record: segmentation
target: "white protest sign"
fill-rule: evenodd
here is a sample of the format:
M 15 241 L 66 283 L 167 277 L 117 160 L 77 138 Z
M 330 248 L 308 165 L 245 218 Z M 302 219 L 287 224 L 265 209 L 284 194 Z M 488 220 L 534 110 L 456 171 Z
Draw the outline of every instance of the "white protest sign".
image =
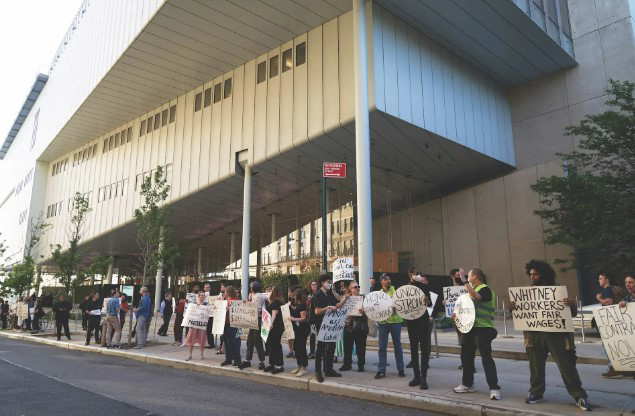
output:
M 346 321 L 351 305 L 348 301 L 339 309 L 331 310 L 325 313 L 318 333 L 317 340 L 321 342 L 337 342 L 342 337 Z
M 475 306 L 473 301 L 469 294 L 464 294 L 458 297 L 455 303 L 454 310 L 455 317 L 454 321 L 457 329 L 463 334 L 470 332 L 474 324 L 476 315 L 475 312 Z
M 230 326 L 235 328 L 254 329 L 258 329 L 258 315 L 257 306 L 255 303 L 243 301 L 235 301 L 231 303 L 230 310 Z
M 349 257 L 342 257 L 336 259 L 333 263 L 333 268 L 332 266 L 333 274 L 333 283 L 343 280 L 354 280 L 354 273 L 353 258 Z
M 346 302 L 350 304 L 348 316 L 358 316 L 356 317 L 362 316 L 363 303 L 364 297 L 362 296 L 349 296 Z
M 282 318 L 284 326 L 284 337 L 289 340 L 295 339 L 295 336 L 293 328 L 293 324 L 291 320 L 290 307 L 290 303 L 287 303 L 281 306 L 281 310 Z
M 430 296 L 431 306 L 428 306 L 427 309 L 428 313 L 430 317 L 433 317 L 433 314 L 434 308 L 438 299 L 438 294 L 435 292 L 430 291 Z
M 372 292 L 365 296 L 363 303 L 363 309 L 368 318 L 374 321 L 379 322 L 385 321 L 392 316 L 394 304 L 392 298 L 381 290 Z
M 419 318 L 426 312 L 427 302 L 425 294 L 421 289 L 413 285 L 405 285 L 398 288 L 395 292 L 393 299 L 395 309 L 398 315 L 404 319 L 409 320 L 414 320 Z
M 600 333 L 604 346 L 606 352 L 612 365 L 616 371 L 635 371 L 635 302 L 628 302 L 624 308 L 617 305 L 606 306 L 596 309 L 593 313 L 597 327 Z
M 265 344 L 267 340 L 272 326 L 272 317 L 270 313 L 263 307 L 262 312 L 262 316 L 261 314 L 262 319 L 261 332 L 260 330 L 261 338 Z
M 512 314 L 514 325 L 514 329 L 524 331 L 565 332 L 574 332 L 570 308 L 562 299 L 568 298 L 566 286 L 530 286 L 528 287 L 511 287 L 508 289 L 510 301 L 513 302 Z
M 222 335 L 224 332 L 225 323 L 226 319 L 227 307 L 228 302 L 225 300 L 216 300 L 212 303 L 213 307 L 212 317 L 213 321 L 212 334 L 217 335 Z
M 184 315 L 182 325 L 184 327 L 206 330 L 209 314 L 209 306 L 207 305 L 191 304 L 188 308 Z
M 445 304 L 445 316 L 450 317 L 452 316 L 456 301 L 458 297 L 466 293 L 467 293 L 467 289 L 463 286 L 449 286 L 447 287 L 443 287 L 443 296 Z

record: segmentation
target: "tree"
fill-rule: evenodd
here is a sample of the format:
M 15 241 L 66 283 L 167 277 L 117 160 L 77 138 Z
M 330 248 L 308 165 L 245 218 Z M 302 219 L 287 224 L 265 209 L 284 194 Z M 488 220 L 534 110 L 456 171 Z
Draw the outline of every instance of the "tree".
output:
M 68 295 L 70 295 L 74 284 L 77 284 L 83 280 L 83 275 L 80 266 L 82 261 L 79 248 L 79 243 L 82 237 L 83 230 L 87 219 L 87 215 L 90 211 L 88 198 L 77 192 L 74 196 L 72 204 L 69 241 L 68 248 L 64 249 L 60 244 L 52 245 L 52 261 L 58 267 L 56 277 L 64 287 Z M 76 277 L 75 282 L 72 276 Z
M 531 188 L 539 195 L 542 208 L 535 212 L 547 223 L 546 240 L 547 244 L 564 244 L 574 249 L 570 259 L 558 259 L 565 269 L 574 268 L 596 272 L 603 271 L 615 277 L 621 276 L 630 271 L 635 263 L 635 177 L 635 115 L 634 82 L 611 81 L 607 91 L 609 98 L 606 103 L 609 109 L 603 113 L 586 116 L 578 125 L 567 127 L 566 134 L 572 136 L 580 136 L 579 150 L 564 154 L 558 154 L 565 166 L 565 175 L 542 178 Z
M 86 270 L 86 275 L 91 276 L 91 286 L 94 286 L 94 276 L 99 274 L 102 278 L 101 282 L 103 286 L 103 280 L 104 276 L 108 273 L 108 270 L 112 262 L 112 256 L 98 256 L 93 260 Z
M 0 290 L 0 295 L 4 296 L 7 295 L 12 295 L 21 296 L 30 289 L 32 288 L 35 268 L 33 260 L 29 255 L 24 261 L 18 264 L 14 265 L 8 275 L 2 283 Z
M 41 277 L 41 266 L 34 261 L 32 255 L 33 250 L 40 242 L 43 235 L 51 225 L 51 224 L 45 222 L 41 213 L 38 217 L 29 219 L 28 234 L 28 238 L 25 247 L 25 259 L 30 258 L 36 269 L 34 287 L 37 293 L 39 289 L 42 280 Z

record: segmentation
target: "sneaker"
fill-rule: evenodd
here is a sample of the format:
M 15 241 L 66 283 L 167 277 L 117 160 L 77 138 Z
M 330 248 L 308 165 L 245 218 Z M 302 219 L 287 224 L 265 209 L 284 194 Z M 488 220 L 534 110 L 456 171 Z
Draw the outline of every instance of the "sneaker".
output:
M 386 377 L 386 376 L 385 372 L 384 372 L 381 371 L 377 372 L 374 378 L 377 379 L 381 379 Z
M 535 404 L 540 402 L 543 400 L 543 396 L 536 395 L 532 393 L 530 393 L 527 398 L 526 397 L 525 403 L 530 404 Z
M 326 370 L 324 374 L 327 377 L 342 377 L 342 375 L 334 370 L 330 369 L 332 370 Z
M 461 384 L 453 389 L 454 392 L 457 393 L 471 393 L 475 391 L 472 387 L 469 387 Z
M 266 366 L 264 362 L 260 362 L 258 368 L 260 370 L 265 370 L 266 368 Z M 249 366 L 251 365 L 249 362 Z
M 307 370 L 306 369 L 302 367 L 303 368 L 299 368 L 299 371 L 294 375 L 297 377 L 301 377 L 307 374 Z
M 502 398 L 500 389 L 494 389 L 490 390 L 490 400 L 501 400 Z
M 232 362 L 230 361 L 225 360 L 227 361 L 223 361 L 220 365 L 224 367 L 225 366 L 232 365 Z
M 420 385 L 421 381 L 420 377 L 414 377 L 409 383 L 408 385 L 411 387 L 416 387 L 414 386 Z
M 345 365 L 347 364 L 343 365 L 339 368 L 339 371 L 350 371 L 352 369 L 351 365 Z
M 270 365 L 266 367 L 262 370 L 265 372 L 272 372 L 272 371 L 274 368 L 274 366 Z
M 294 369 L 289 372 L 291 374 L 296 374 L 300 371 L 300 367 L 298 367 Z
M 281 373 L 285 370 L 283 369 L 285 368 L 276 366 L 271 370 L 271 374 L 276 374 Z
M 621 373 L 616 371 L 613 367 L 609 367 L 608 371 L 602 374 L 602 377 L 610 379 L 618 379 L 623 377 L 623 374 Z
M 577 407 L 584 411 L 590 411 L 592 410 L 590 405 L 587 399 L 585 398 L 578 398 L 576 402 Z
M 246 368 L 251 367 L 251 363 L 248 361 L 244 361 L 239 365 L 239 369 L 241 369 L 241 370 Z

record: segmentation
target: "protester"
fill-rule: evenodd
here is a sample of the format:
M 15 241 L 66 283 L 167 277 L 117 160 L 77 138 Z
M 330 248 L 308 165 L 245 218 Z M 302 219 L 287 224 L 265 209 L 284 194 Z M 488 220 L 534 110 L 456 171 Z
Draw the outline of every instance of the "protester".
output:
M 558 367 L 562 378 L 568 392 L 574 399 L 579 408 L 586 411 L 590 411 L 591 407 L 588 402 L 586 392 L 583 388 L 576 366 L 576 360 L 575 345 L 573 333 L 564 332 L 524 331 L 524 342 L 528 356 L 530 372 L 530 388 L 528 396 L 525 402 L 530 405 L 542 401 L 546 389 L 545 372 L 546 362 L 549 352 Z M 555 270 L 547 263 L 539 260 L 532 260 L 524 266 L 532 286 L 556 286 Z M 577 307 L 574 299 L 565 298 L 560 301 L 569 306 L 572 316 L 577 315 Z M 510 305 L 513 311 L 516 304 L 512 301 Z
M 307 301 L 308 306 L 309 322 L 310 328 L 311 328 L 309 341 L 310 351 L 308 358 L 313 359 L 315 358 L 317 330 L 320 328 L 315 329 L 315 319 L 314 306 L 312 302 L 313 297 L 316 295 L 319 289 L 319 282 L 315 280 L 312 280 L 309 285 L 309 295 Z
M 286 358 L 293 358 L 295 357 L 294 346 L 294 339 L 288 339 L 287 341 L 288 345 L 288 349 L 289 351 L 286 356 Z M 297 286 L 288 286 L 287 298 L 290 302 L 294 295 L 295 290 L 299 287 Z
M 69 320 L 70 312 L 72 309 L 72 304 L 66 300 L 64 294 L 60 294 L 57 301 L 53 305 L 53 311 L 55 316 L 56 328 L 56 332 L 57 340 L 60 341 L 61 337 L 62 328 L 64 329 L 64 333 L 68 340 L 71 340 L 69 326 Z
M 32 332 L 30 333 L 35 333 L 39 332 L 40 328 L 39 322 L 40 318 L 43 314 L 41 306 L 39 301 L 35 294 L 30 297 L 28 305 L 29 309 L 29 314 L 31 321 L 31 328 Z
M 490 400 L 500 400 L 501 396 L 496 367 L 492 354 L 491 342 L 498 336 L 494 325 L 495 309 L 495 294 L 486 283 L 486 277 L 481 269 L 473 268 L 468 275 L 468 282 L 465 286 L 475 305 L 476 318 L 472 329 L 462 336 L 461 354 L 462 374 L 462 383 L 453 389 L 455 393 L 468 393 L 476 391 L 473 389 L 476 348 L 478 348 L 490 390 Z
M 409 383 L 410 387 L 418 386 L 424 390 L 428 389 L 427 378 L 427 373 L 431 349 L 431 335 L 432 327 L 429 314 L 426 307 L 426 309 L 422 316 L 413 320 L 405 320 L 409 338 L 411 353 L 411 360 L 414 377 Z M 428 282 L 427 277 L 417 273 L 410 276 L 410 284 L 422 290 L 425 295 L 427 303 L 425 306 L 431 306 L 430 291 L 428 287 Z M 419 361 L 419 351 L 422 355 Z
M 392 339 L 395 358 L 399 377 L 405 377 L 403 356 L 403 352 L 401 342 L 401 332 L 403 320 L 394 310 L 393 314 L 386 320 L 378 323 L 379 364 L 375 379 L 380 379 L 386 376 L 387 353 L 388 343 L 388 336 L 390 335 Z M 393 297 L 396 290 L 391 284 L 391 280 L 389 275 L 385 274 L 380 277 L 381 290 L 385 292 L 388 296 Z
M 120 348 L 121 328 L 119 317 L 121 310 L 120 295 L 116 289 L 106 305 L 106 333 L 103 341 L 102 346 L 105 344 L 108 348 Z
M 200 347 L 200 359 L 204 361 L 204 353 L 206 342 L 206 331 L 202 329 L 194 328 L 190 328 L 186 336 L 184 344 L 189 347 L 189 354 L 185 361 L 190 361 L 192 358 L 192 352 L 195 345 L 198 344 Z M 197 305 L 202 305 L 206 304 L 207 298 L 204 291 L 198 291 L 196 301 Z
M 136 338 L 137 344 L 134 348 L 139 349 L 144 348 L 147 341 L 147 336 L 152 314 L 152 304 L 149 293 L 148 288 L 144 286 L 141 289 L 141 297 L 138 308 L 135 309 L 137 322 L 136 327 Z
M 89 303 L 91 299 L 91 295 L 88 295 L 83 298 L 83 301 L 79 304 L 79 308 L 81 312 L 82 318 L 82 328 L 85 332 L 87 329 L 87 320 L 88 318 L 87 313 L 88 303 Z
M 361 307 L 358 311 L 351 311 L 355 314 L 359 314 L 362 316 L 348 316 L 346 320 L 343 336 L 344 350 L 344 355 L 343 364 L 339 370 L 342 371 L 348 371 L 352 369 L 352 361 L 353 347 L 356 351 L 358 371 L 362 373 L 365 369 L 365 363 L 366 343 L 369 330 L 368 321 Z M 349 296 L 360 296 L 360 285 L 355 281 L 351 281 L 347 288 Z
M 225 299 L 227 302 L 227 309 L 224 329 L 223 334 L 225 346 L 225 361 L 221 362 L 221 366 L 232 365 L 241 368 L 241 350 L 240 352 L 241 341 L 238 328 L 232 327 L 230 325 L 229 310 L 232 302 L 239 300 L 237 296 L 236 291 L 233 286 L 227 286 L 225 289 Z
M 86 340 L 85 345 L 89 345 L 91 336 L 94 332 L 95 343 L 100 345 L 100 330 L 101 318 L 102 302 L 100 298 L 99 293 L 94 293 L 90 298 L 89 302 L 86 303 L 87 327 Z
M 619 304 L 622 308 L 626 307 L 626 303 L 635 302 L 635 277 L 630 275 L 625 277 L 625 282 L 626 294 Z
M 265 304 L 265 308 L 271 315 L 271 327 L 266 342 L 266 347 L 269 357 L 269 365 L 263 370 L 274 374 L 279 373 L 284 371 L 283 353 L 281 344 L 281 340 L 284 330 L 281 308 L 283 301 L 283 295 L 280 287 L 274 287 L 270 294 L 268 299 Z
M 120 299 L 120 326 L 123 332 L 124 325 L 126 321 L 126 317 L 129 311 L 129 305 L 127 300 L 127 296 L 125 294 L 121 294 Z
M 183 341 L 182 337 L 183 335 L 183 331 L 182 324 L 184 316 L 185 309 L 186 303 L 185 296 L 182 292 L 178 296 L 178 301 L 176 305 L 175 312 L 175 320 L 173 329 L 174 335 L 174 345 L 180 345 Z
M 223 349 L 225 340 L 224 339 L 224 335 L 221 335 L 219 340 L 219 344 L 218 349 L 216 353 L 217 355 L 221 355 L 225 353 Z M 225 296 L 225 292 L 226 288 L 223 282 L 222 284 L 221 282 L 220 287 L 219 293 L 217 296 L 217 300 L 223 300 Z
M 213 317 L 209 316 L 206 330 L 207 344 L 205 348 L 211 349 L 216 347 L 215 338 L 216 336 L 212 333 L 213 323 Z M 206 297 L 211 296 L 211 283 L 204 283 L 204 290 Z M 207 299 L 206 302 L 207 304 Z
M 263 306 L 266 300 L 266 295 L 261 293 L 262 289 L 262 284 L 258 281 L 253 281 L 250 285 L 249 301 L 256 304 L 258 320 L 258 329 L 250 329 L 248 333 L 247 342 L 247 348 L 245 360 L 240 364 L 240 369 L 250 367 L 254 349 L 256 349 L 259 361 L 258 369 L 263 370 L 266 368 L 265 363 L 265 352 L 260 331 L 262 322 L 261 315 Z
M 290 318 L 293 324 L 294 336 L 293 347 L 297 364 L 297 368 L 290 372 L 299 377 L 303 376 L 307 373 L 308 361 L 308 357 L 306 349 L 307 339 L 310 332 L 310 327 L 308 321 L 307 300 L 308 296 L 305 288 L 296 287 L 290 299 Z
M 7 322 L 9 314 L 9 306 L 8 301 L 6 302 L 2 299 L 0 299 L 0 314 L 1 328 L 3 329 L 7 329 Z
M 163 320 L 162 325 L 158 331 L 158 335 L 163 336 L 167 336 L 167 332 L 169 327 L 169 325 L 173 312 L 172 295 L 173 294 L 169 291 L 164 294 L 164 299 L 161 304 L 161 315 Z

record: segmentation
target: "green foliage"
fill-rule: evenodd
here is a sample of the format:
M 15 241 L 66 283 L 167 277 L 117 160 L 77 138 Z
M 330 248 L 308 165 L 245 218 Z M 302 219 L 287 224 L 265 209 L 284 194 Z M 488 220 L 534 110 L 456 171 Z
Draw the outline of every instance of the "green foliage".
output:
M 565 176 L 553 176 L 540 179 L 532 188 L 539 196 L 543 208 L 535 212 L 547 223 L 546 235 L 548 244 L 564 244 L 573 248 L 576 255 L 569 259 L 559 259 L 568 268 L 587 268 L 596 272 L 602 270 L 615 277 L 621 276 L 631 270 L 635 262 L 635 176 L 635 113 L 634 84 L 630 82 L 610 81 L 608 111 L 595 115 L 587 115 L 578 125 L 566 128 L 567 135 L 580 136 L 579 150 L 565 154 L 558 154 L 565 166 Z
M 0 285 L 0 295 L 4 296 L 7 295 L 12 295 L 21 296 L 30 289 L 32 288 L 35 266 L 33 259 L 29 256 L 27 256 L 22 263 L 17 264 L 13 266 L 7 277 Z

